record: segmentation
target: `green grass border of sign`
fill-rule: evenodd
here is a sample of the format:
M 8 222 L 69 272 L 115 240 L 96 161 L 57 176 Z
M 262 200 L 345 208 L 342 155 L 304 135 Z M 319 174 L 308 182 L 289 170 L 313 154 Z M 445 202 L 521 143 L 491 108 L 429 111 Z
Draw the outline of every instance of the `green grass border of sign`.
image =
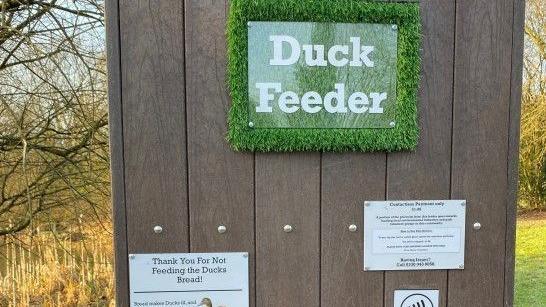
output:
M 413 150 L 417 146 L 419 135 L 417 112 L 417 100 L 420 70 L 421 23 L 418 3 L 390 3 L 356 0 L 232 0 L 227 24 L 228 48 L 228 72 L 229 86 L 232 102 L 228 120 L 229 125 L 228 140 L 233 148 L 240 151 L 282 152 L 303 151 L 386 151 Z M 331 129 L 253 128 L 249 127 L 248 100 L 248 68 L 247 53 L 248 21 L 332 22 L 353 23 L 369 23 L 398 24 L 397 114 L 395 128 L 383 129 Z

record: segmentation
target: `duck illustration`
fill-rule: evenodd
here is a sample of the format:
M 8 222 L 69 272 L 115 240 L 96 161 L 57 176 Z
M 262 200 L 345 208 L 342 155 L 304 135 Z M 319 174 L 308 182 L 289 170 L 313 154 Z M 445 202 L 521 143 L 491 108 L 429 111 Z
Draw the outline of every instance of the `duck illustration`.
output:
M 203 298 L 201 302 L 198 306 L 199 307 L 201 306 L 206 307 L 213 307 L 212 302 L 210 298 Z M 223 305 L 219 305 L 221 306 L 216 306 L 219 307 L 227 307 Z

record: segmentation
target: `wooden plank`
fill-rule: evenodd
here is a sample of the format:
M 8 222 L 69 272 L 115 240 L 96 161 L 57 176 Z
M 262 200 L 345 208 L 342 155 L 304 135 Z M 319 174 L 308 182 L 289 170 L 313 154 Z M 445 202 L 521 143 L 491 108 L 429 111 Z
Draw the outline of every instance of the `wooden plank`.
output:
M 419 99 L 420 125 L 420 140 L 417 150 L 412 153 L 395 153 L 387 155 L 387 198 L 393 200 L 416 199 L 449 199 L 450 193 L 451 139 L 453 84 L 453 62 L 455 7 L 452 0 L 427 0 L 420 2 L 422 18 L 423 33 L 422 52 L 422 73 Z M 422 270 L 424 271 L 390 271 L 385 273 L 385 306 L 393 306 L 394 290 L 399 289 L 440 289 L 440 306 L 446 306 L 447 271 L 443 270 L 438 271 Z
M 227 113 L 230 105 L 225 75 L 226 69 L 226 40 L 225 29 L 228 7 L 227 1 L 209 0 L 186 0 L 186 47 L 188 146 L 190 229 L 191 252 L 213 252 L 242 251 L 250 253 L 250 296 L 254 298 L 254 154 L 233 152 L 225 139 L 227 128 Z M 219 234 L 217 230 L 218 225 L 226 225 L 227 233 Z M 255 301 L 251 298 L 251 307 Z
M 449 271 L 448 305 L 453 306 L 503 306 L 505 251 L 508 179 L 507 172 L 510 90 L 513 0 L 461 0 L 457 2 L 456 30 L 454 112 L 452 170 L 452 198 L 468 199 L 467 218 L 465 264 L 465 269 L 461 271 Z M 472 229 L 472 224 L 478 220 L 483 226 L 479 232 Z
M 265 307 L 292 306 L 320 306 L 320 300 L 320 154 L 316 153 L 291 153 L 287 154 L 256 154 L 256 294 L 256 306 Z M 295 229 L 290 233 L 283 232 L 283 225 L 292 225 Z
M 105 8 L 107 55 L 108 83 L 109 115 L 110 153 L 111 181 L 111 190 L 113 209 L 114 231 L 114 239 L 115 255 L 114 259 L 115 269 L 115 280 L 116 306 L 129 306 L 128 279 L 127 244 L 125 198 L 125 186 L 124 173 L 122 107 L 121 92 L 121 65 L 119 31 L 119 14 L 118 1 L 114 0 L 105 2 Z
M 515 245 L 517 206 L 518 180 L 520 125 L 521 100 L 522 84 L 523 56 L 525 12 L 525 1 L 514 1 L 512 45 L 511 90 L 509 125 L 508 174 L 508 182 L 509 186 L 508 191 L 507 216 L 506 229 L 505 283 L 504 288 L 504 306 L 507 307 L 513 306 L 514 286 L 515 252 Z
M 321 306 L 348 306 L 371 307 L 383 305 L 383 272 L 363 272 L 363 242 L 362 238 L 363 220 L 363 203 L 367 200 L 385 200 L 385 187 L 386 157 L 384 153 L 367 154 L 363 153 L 350 153 L 344 154 L 324 153 L 322 163 L 321 194 L 321 225 L 322 241 L 321 248 Z M 359 226 L 357 232 L 351 233 L 347 227 L 352 224 Z
M 122 77 L 125 172 L 127 211 L 128 253 L 184 252 L 188 250 L 188 228 L 185 119 L 183 14 L 184 14 L 183 2 L 174 0 L 157 1 L 149 0 L 120 0 L 121 57 Z M 153 228 L 156 224 L 163 227 L 163 233 L 155 235 Z

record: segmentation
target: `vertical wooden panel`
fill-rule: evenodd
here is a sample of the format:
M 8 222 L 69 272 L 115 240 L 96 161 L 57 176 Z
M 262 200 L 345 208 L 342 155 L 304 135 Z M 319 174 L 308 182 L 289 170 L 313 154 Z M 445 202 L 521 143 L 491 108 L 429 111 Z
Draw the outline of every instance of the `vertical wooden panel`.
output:
M 511 95 L 510 104 L 509 131 L 508 174 L 508 193 L 506 234 L 505 243 L 506 241 L 504 296 L 504 306 L 507 307 L 513 306 L 514 288 L 515 250 L 517 206 L 519 152 L 521 103 L 523 56 L 524 36 L 525 10 L 525 1 L 522 0 L 518 1 L 514 1 L 512 42 Z
M 458 0 L 457 5 L 456 31 L 455 76 L 452 175 L 452 198 L 468 199 L 467 217 L 465 267 L 464 271 L 449 271 L 449 293 L 448 302 L 450 306 L 489 306 L 494 307 L 503 305 L 505 238 L 508 182 L 507 177 L 511 62 L 513 0 Z M 480 221 L 483 226 L 480 231 L 474 231 L 471 226 L 474 221 Z
M 288 154 L 256 154 L 256 289 L 257 295 L 256 306 L 265 307 L 292 306 L 319 306 L 320 276 L 320 153 L 290 153 Z M 285 224 L 293 225 L 294 229 L 291 233 L 282 232 Z
M 367 200 L 383 200 L 385 196 L 385 177 L 386 155 L 382 153 L 371 154 L 361 153 L 353 153 L 343 154 L 330 153 L 323 154 L 321 188 L 321 229 L 322 236 L 321 275 L 321 306 L 349 306 L 368 307 L 383 306 L 383 272 L 363 272 L 363 241 L 362 237 L 363 221 L 363 203 Z M 358 225 L 358 232 L 350 233 L 347 227 L 352 224 Z
M 450 193 L 450 173 L 453 78 L 453 60 L 455 9 L 454 2 L 450 0 L 422 0 L 421 5 L 422 22 L 423 28 L 422 57 L 422 73 L 419 100 L 420 130 L 420 138 L 418 149 L 413 153 L 394 153 L 388 155 L 387 184 L 387 197 L 392 200 L 409 199 L 449 199 Z M 385 281 L 385 306 L 392 306 L 394 289 L 440 289 L 440 306 L 446 306 L 447 271 L 439 271 L 421 270 L 423 271 L 386 272 Z
M 123 145 L 123 134 L 121 88 L 121 67 L 119 31 L 119 14 L 118 1 L 112 0 L 105 3 L 107 42 L 108 88 L 109 110 L 110 157 L 111 175 L 111 190 L 113 209 L 114 230 L 115 266 L 115 284 L 116 302 L 118 306 L 129 306 L 128 279 L 127 244 L 125 199 L 125 191 Z
M 227 1 L 209 0 L 186 0 L 186 51 L 188 134 L 190 229 L 191 252 L 214 252 L 237 251 L 250 253 L 250 295 L 254 297 L 254 163 L 253 154 L 233 152 L 225 139 L 227 128 L 226 118 L 230 103 L 226 86 L 226 43 L 225 26 L 228 8 Z M 217 232 L 218 225 L 225 225 L 228 231 L 222 235 Z M 250 299 L 253 307 L 254 300 Z
M 184 77 L 183 2 L 175 0 L 154 1 L 150 0 L 120 0 L 121 52 L 124 144 L 128 249 L 128 253 L 161 252 L 182 252 L 188 250 L 187 215 L 186 156 L 184 89 Z M 154 225 L 162 225 L 164 232 L 156 235 L 153 230 Z

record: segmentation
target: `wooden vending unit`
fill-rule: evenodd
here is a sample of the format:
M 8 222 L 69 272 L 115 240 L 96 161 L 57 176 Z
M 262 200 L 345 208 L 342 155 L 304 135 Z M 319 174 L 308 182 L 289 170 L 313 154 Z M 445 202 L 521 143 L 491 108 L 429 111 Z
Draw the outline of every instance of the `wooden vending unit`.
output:
M 228 1 L 217 0 L 106 0 L 113 200 L 115 224 L 117 306 L 129 306 L 129 254 L 148 253 L 195 253 L 240 251 L 249 252 L 250 306 L 263 307 L 294 306 L 393 306 L 393 294 L 396 289 L 439 289 L 439 306 L 512 306 L 513 291 L 517 174 L 523 39 L 524 2 L 520 0 L 421 0 L 422 43 L 419 100 L 420 141 L 416 152 L 346 152 L 251 153 L 233 151 L 226 140 L 227 117 L 230 101 L 226 78 L 226 20 L 229 10 Z M 465 270 L 363 271 L 362 207 L 364 200 L 401 200 L 405 199 L 462 199 L 467 200 Z M 285 224 L 292 227 L 291 233 L 284 232 Z M 358 227 L 358 231 L 349 231 L 350 224 Z M 156 226 L 162 227 L 160 234 L 153 231 Z M 473 226 L 477 221 L 482 227 L 478 230 Z

